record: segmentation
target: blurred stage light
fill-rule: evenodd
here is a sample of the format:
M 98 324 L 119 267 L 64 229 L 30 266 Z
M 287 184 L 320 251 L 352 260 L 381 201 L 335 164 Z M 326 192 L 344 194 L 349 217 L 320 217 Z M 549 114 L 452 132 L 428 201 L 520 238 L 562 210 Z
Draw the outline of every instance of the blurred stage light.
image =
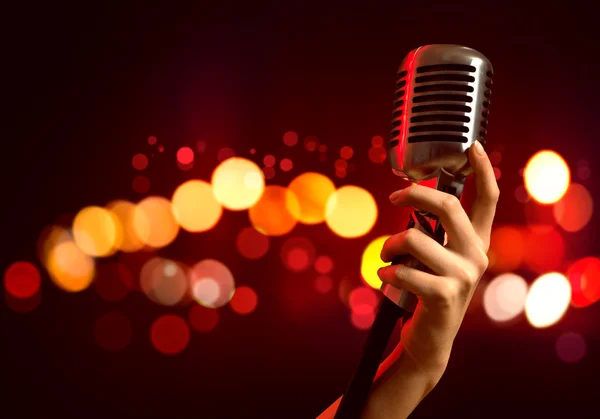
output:
M 201 180 L 189 180 L 180 185 L 175 191 L 172 197 L 172 209 L 175 219 L 184 230 L 196 233 L 210 230 L 217 224 L 221 217 L 224 209 L 214 196 L 212 186 L 208 183 Z
M 134 280 L 132 274 L 124 264 L 117 262 L 108 262 L 97 266 L 95 278 L 93 282 L 94 287 L 99 296 L 105 301 L 112 302 L 123 300 L 134 287 Z
M 305 270 L 313 265 L 316 255 L 316 251 L 312 243 L 306 237 L 293 237 L 286 240 L 282 246 L 280 255 L 284 265 L 287 269 L 297 273 Z
M 298 136 L 297 132 L 289 131 L 283 134 L 283 141 L 285 145 L 290 146 L 295 146 L 298 142 Z
M 147 140 L 149 145 L 155 145 L 157 142 L 157 137 L 155 136 L 149 136 Z
M 177 152 L 177 162 L 184 166 L 192 164 L 194 160 L 194 154 L 193 150 L 189 147 L 181 147 Z
M 132 165 L 136 170 L 141 171 L 147 168 L 148 164 L 148 159 L 146 155 L 142 153 L 137 153 L 132 159 Z
M 376 238 L 369 243 L 363 252 L 361 262 L 361 276 L 366 283 L 373 288 L 380 289 L 382 283 L 377 274 L 378 269 L 389 264 L 382 261 L 380 256 L 383 245 L 390 235 L 387 235 Z
M 181 317 L 170 314 L 164 315 L 155 320 L 151 327 L 150 336 L 151 341 L 154 347 L 160 352 L 167 355 L 173 355 L 182 352 L 188 345 L 190 338 L 190 331 L 186 322 Z
M 524 170 L 524 178 L 525 186 L 530 195 L 537 201 L 544 204 L 549 204 L 557 201 L 565 194 L 570 182 L 570 171 L 568 166 L 564 159 L 556 152 L 548 150 L 544 150 L 536 153 L 527 163 Z
M 85 253 L 91 256 L 99 257 L 103 257 L 111 255 L 117 250 L 117 240 L 119 235 L 117 230 L 118 220 L 116 216 L 109 211 L 103 208 L 95 206 L 91 206 L 81 209 L 74 219 L 72 229 L 74 240 L 78 247 Z
M 496 277 L 489 283 L 485 289 L 483 299 L 484 308 L 487 315 L 494 321 L 501 322 L 511 320 L 523 312 L 527 295 L 528 286 L 526 282 L 522 277 L 512 273 L 506 273 Z
M 206 150 L 207 144 L 205 141 L 201 140 L 200 140 L 196 142 L 196 147 L 195 145 L 196 150 L 198 153 L 202 153 Z
M 565 246 L 564 239 L 558 231 L 550 226 L 529 226 L 525 231 L 524 254 L 524 260 L 527 266 L 534 272 L 539 273 L 556 270 L 562 265 L 565 253 Z
M 97 319 L 94 328 L 94 335 L 95 341 L 102 349 L 112 352 L 122 350 L 131 342 L 132 336 L 132 328 L 131 323 L 127 316 L 119 312 L 109 312 Z
M 235 282 L 231 271 L 222 263 L 213 259 L 206 259 L 197 263 L 192 269 L 190 277 L 190 282 L 192 294 L 195 300 L 204 306 L 210 308 L 216 308 L 221 307 L 230 302 L 235 289 Z
M 353 238 L 360 237 L 368 233 L 372 228 L 377 220 L 378 212 L 376 203 L 372 195 L 365 189 L 355 186 L 343 186 L 332 194 L 328 200 L 326 206 L 326 222 L 330 229 L 336 234 L 345 238 Z
M 184 270 L 179 264 L 171 260 L 160 258 L 152 258 L 145 263 L 140 272 L 140 285 L 143 292 L 147 295 L 149 299 L 159 304 L 167 306 L 173 306 L 181 301 L 188 289 L 188 279 Z
M 40 273 L 37 267 L 30 262 L 22 261 L 18 261 L 11 264 L 4 273 L 4 283 L 6 291 L 12 296 L 19 299 L 27 299 L 32 297 L 40 291 L 41 280 Z
M 117 236 L 116 245 L 117 249 L 126 252 L 134 252 L 143 248 L 144 244 L 137 234 L 134 225 L 134 216 L 136 205 L 130 202 L 121 200 L 111 202 L 107 205 L 107 209 L 117 218 Z
M 366 315 L 374 312 L 379 300 L 379 299 L 376 293 L 372 288 L 365 286 L 360 286 L 355 288 L 350 292 L 349 297 L 349 305 L 352 311 L 360 315 Z
M 290 182 L 288 189 L 293 192 L 297 199 L 299 204 L 299 212 L 294 207 L 288 208 L 298 221 L 305 224 L 317 224 L 325 221 L 325 208 L 328 200 L 335 191 L 335 186 L 331 180 L 326 176 L 322 174 L 313 172 L 307 172 L 298 176 Z
M 316 151 L 319 145 L 319 140 L 317 137 L 313 136 L 307 136 L 304 140 L 304 146 L 307 151 L 311 152 Z
M 236 288 L 229 304 L 232 310 L 237 313 L 242 315 L 246 315 L 252 313 L 256 308 L 258 302 L 258 298 L 256 292 L 251 288 L 247 286 L 241 286 Z
M 28 298 L 17 298 L 12 295 L 8 292 L 4 293 L 4 298 L 6 306 L 12 310 L 17 313 L 28 313 L 32 311 L 38 307 L 41 302 L 41 288 L 37 293 L 32 296 Z
M 316 271 L 321 274 L 326 274 L 330 273 L 333 268 L 333 263 L 332 258 L 326 255 L 321 255 L 316 258 L 314 265 Z
M 251 161 L 243 158 L 233 157 L 221 162 L 213 172 L 211 181 L 216 199 L 226 208 L 230 210 L 244 210 L 253 206 L 260 198 L 264 190 L 264 175 L 258 166 Z
M 387 152 L 385 148 L 382 146 L 374 146 L 369 149 L 368 156 L 371 161 L 378 164 L 382 163 L 386 160 L 387 156 Z
M 276 163 L 276 158 L 272 155 L 266 155 L 263 159 L 263 163 L 265 167 L 273 167 Z
M 350 316 L 350 320 L 352 325 L 356 328 L 360 330 L 366 330 L 370 329 L 373 323 L 375 318 L 375 312 L 360 313 L 355 311 L 351 311 Z
M 343 146 L 340 150 L 340 157 L 345 160 L 348 160 L 352 158 L 354 152 L 352 148 L 349 146 Z
M 488 270 L 495 272 L 509 272 L 518 269 L 523 261 L 525 250 L 525 234 L 522 227 L 516 226 L 507 226 L 502 226 L 494 227 L 491 234 L 490 245 L 488 252 L 489 263 Z
M 524 185 L 519 185 L 515 190 L 515 198 L 519 203 L 523 204 L 527 203 L 530 199 L 530 197 Z
M 326 294 L 331 291 L 333 287 L 333 283 L 331 278 L 329 276 L 325 275 L 319 275 L 315 280 L 315 288 L 318 292 L 322 294 Z
M 571 289 L 570 284 L 566 277 L 560 273 L 556 272 L 551 272 L 538 277 L 531 285 L 528 292 L 525 304 L 525 312 L 528 320 L 531 325 L 537 328 L 543 328 L 548 327 L 558 322 L 565 313 L 569 305 L 571 298 Z
M 285 172 L 289 172 L 293 168 L 293 164 L 291 160 L 289 158 L 285 158 L 280 161 L 280 169 Z
M 566 232 L 577 232 L 584 228 L 589 222 L 592 216 L 593 210 L 593 200 L 588 190 L 582 184 L 571 184 L 565 194 L 553 207 L 553 214 L 556 221 Z
M 383 146 L 384 142 L 384 141 L 383 137 L 379 136 L 373 136 L 371 140 L 371 142 L 372 146 L 376 147 L 380 147 Z
M 87 289 L 92 282 L 95 272 L 95 263 L 93 258 L 86 254 L 76 245 L 74 241 L 62 241 L 55 245 L 49 253 L 48 258 L 47 269 L 53 282 L 62 289 L 69 292 L 78 292 Z
M 132 184 L 132 189 L 136 192 L 140 194 L 144 194 L 148 192 L 150 187 L 150 181 L 146 176 L 138 175 L 133 179 Z
M 217 155 L 217 159 L 220 163 L 221 162 L 235 156 L 236 155 L 235 151 L 231 148 L 227 147 L 220 149 Z
M 283 186 L 270 185 L 265 188 L 263 193 L 258 202 L 251 207 L 248 213 L 250 222 L 256 230 L 268 236 L 281 236 L 286 234 L 293 230 L 297 223 L 296 217 L 292 214 L 298 214 L 300 210 L 298 199 L 293 192 Z
M 247 227 L 242 229 L 238 235 L 236 241 L 236 246 L 240 254 L 248 259 L 254 260 L 263 257 L 269 249 L 269 238 L 255 229 L 254 227 Z
M 579 334 L 572 332 L 563 333 L 557 340 L 555 347 L 558 356 L 563 362 L 572 363 L 580 361 L 584 356 L 587 350 L 585 339 Z
M 219 312 L 215 309 L 205 307 L 199 304 L 193 304 L 190 310 L 188 315 L 188 319 L 190 324 L 196 331 L 201 332 L 207 332 L 213 330 L 217 325 L 219 321 Z
M 572 289 L 572 300 L 571 302 L 574 307 L 586 307 L 600 300 L 600 260 L 595 257 L 585 257 L 575 262 L 570 268 L 567 275 Z
M 175 239 L 179 231 L 179 227 L 173 215 L 170 201 L 165 198 L 157 196 L 152 196 L 146 198 L 137 204 L 133 217 L 133 224 L 135 232 L 142 242 L 153 248 L 160 248 L 168 245 Z
M 48 257 L 52 249 L 59 243 L 73 240 L 72 236 L 66 228 L 56 225 L 49 225 L 44 228 L 40 234 L 36 243 L 36 253 L 39 260 L 45 268 L 48 262 Z

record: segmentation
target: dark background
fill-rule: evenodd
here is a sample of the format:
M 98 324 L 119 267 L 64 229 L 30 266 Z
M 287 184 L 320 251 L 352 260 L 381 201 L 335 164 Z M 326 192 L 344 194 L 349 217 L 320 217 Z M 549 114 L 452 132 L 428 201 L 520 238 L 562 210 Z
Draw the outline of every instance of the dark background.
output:
M 334 284 L 345 277 L 357 284 L 361 249 L 375 236 L 403 229 L 406 218 L 385 205 L 388 193 L 401 186 L 385 167 L 375 165 L 366 159 L 370 137 L 388 133 L 395 72 L 403 56 L 414 47 L 431 43 L 458 43 L 480 50 L 493 62 L 495 73 L 489 142 L 505 146 L 497 222 L 522 222 L 522 214 L 515 210 L 513 191 L 520 180 L 517 171 L 535 151 L 546 147 L 558 151 L 572 164 L 585 157 L 590 163 L 593 177 L 586 185 L 598 203 L 594 164 L 598 146 L 597 115 L 598 80 L 597 23 L 592 9 L 573 3 L 480 2 L 471 4 L 420 2 L 371 3 L 282 1 L 271 4 L 199 2 L 194 7 L 90 4 L 28 4 L 2 11 L 2 39 L 4 134 L 2 151 L 3 271 L 13 260 L 35 259 L 35 244 L 42 227 L 87 205 L 103 205 L 114 198 L 139 199 L 131 190 L 131 155 L 147 151 L 147 135 L 156 135 L 166 152 L 150 166 L 151 192 L 169 197 L 176 185 L 193 175 L 207 180 L 216 164 L 216 150 L 225 145 L 250 158 L 249 147 L 257 148 L 257 157 L 270 153 L 283 156 L 282 134 L 289 130 L 319 137 L 333 149 L 351 144 L 357 157 L 357 170 L 335 185 L 356 184 L 370 189 L 382 209 L 378 223 L 368 237 L 350 241 L 333 236 L 324 226 L 299 226 L 295 232 L 310 237 L 319 251 L 328 251 L 336 262 Z M 211 334 L 193 334 L 189 348 L 175 358 L 158 354 L 150 345 L 146 333 L 153 318 L 168 310 L 149 303 L 142 295 L 133 295 L 115 307 L 101 301 L 92 289 L 73 296 L 62 292 L 44 279 L 42 305 L 30 314 L 16 314 L 2 304 L 1 416 L 8 418 L 193 417 L 217 418 L 258 417 L 310 418 L 317 415 L 343 392 L 359 357 L 366 334 L 351 327 L 347 308 L 333 295 L 319 299 L 312 290 L 311 276 L 286 274 L 276 252 L 282 240 L 273 239 L 268 256 L 255 263 L 240 262 L 232 242 L 236 232 L 248 222 L 243 214 L 228 213 L 216 228 L 200 237 L 183 234 L 162 253 L 186 261 L 218 256 L 226 260 L 241 284 L 252 284 L 259 294 L 258 310 L 243 318 L 223 308 L 220 325 Z M 508 327 L 494 326 L 481 311 L 468 316 L 458 337 L 450 364 L 439 386 L 420 404 L 412 417 L 597 417 L 600 307 L 596 305 L 584 310 L 570 310 L 558 326 L 536 331 L 522 318 Z M 120 353 L 106 353 L 93 344 L 92 324 L 99 315 L 111 309 L 123 310 L 134 323 L 133 343 Z M 569 329 L 585 335 L 589 351 L 581 363 L 563 364 L 553 352 L 556 337 Z M 181 172 L 173 165 L 176 148 L 207 140 L 207 153 L 192 172 Z M 593 232 L 599 227 L 596 218 L 585 232 L 570 237 L 567 257 L 576 258 L 595 253 Z M 286 184 L 298 170 L 317 170 L 333 177 L 333 156 L 327 166 L 296 149 L 294 172 L 274 178 L 275 183 Z

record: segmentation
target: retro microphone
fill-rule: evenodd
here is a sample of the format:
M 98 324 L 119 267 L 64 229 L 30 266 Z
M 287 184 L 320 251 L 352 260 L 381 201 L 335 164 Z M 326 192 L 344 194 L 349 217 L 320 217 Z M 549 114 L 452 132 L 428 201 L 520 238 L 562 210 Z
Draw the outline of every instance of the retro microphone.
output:
M 436 44 L 419 47 L 413 50 L 404 58 L 397 74 L 394 107 L 388 154 L 393 173 L 412 182 L 417 182 L 437 178 L 436 189 L 453 195 L 460 199 L 467 176 L 472 173 L 467 154 L 469 147 L 478 139 L 484 147 L 487 131 L 493 71 L 492 66 L 488 59 L 478 51 L 464 46 L 444 44 Z M 377 309 L 377 313 L 364 347 L 362 357 L 335 415 L 336 419 L 360 418 L 366 404 L 370 389 L 390 337 L 399 319 L 405 324 L 415 310 L 418 300 L 414 294 L 384 283 L 381 289 L 383 295 Z M 440 244 L 444 244 L 445 232 L 437 216 L 416 209 L 410 216 L 408 228 L 418 228 L 431 236 Z M 427 267 L 411 257 L 401 256 L 394 259 L 392 264 L 404 264 L 427 272 Z

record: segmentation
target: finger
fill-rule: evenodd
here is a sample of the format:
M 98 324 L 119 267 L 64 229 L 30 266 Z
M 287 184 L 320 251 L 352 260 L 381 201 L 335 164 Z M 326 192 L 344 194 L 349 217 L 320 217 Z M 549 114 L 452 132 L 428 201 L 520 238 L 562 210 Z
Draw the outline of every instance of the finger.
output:
M 474 230 L 470 220 L 457 197 L 448 193 L 419 185 L 413 185 L 402 190 L 395 192 L 390 196 L 390 200 L 397 206 L 412 206 L 419 209 L 428 211 L 438 216 L 444 228 L 448 234 L 450 243 L 453 248 L 463 255 L 468 256 L 474 243 L 479 242 L 479 239 Z
M 404 289 L 420 297 L 424 302 L 433 301 L 440 298 L 445 289 L 444 278 L 404 265 L 392 265 L 383 267 L 378 270 L 378 275 L 382 282 L 390 284 L 398 288 Z
M 477 194 L 472 206 L 470 217 L 474 230 L 484 243 L 485 251 L 488 250 L 492 225 L 495 216 L 496 208 L 499 196 L 499 190 L 492 165 L 487 154 L 479 142 L 475 140 L 475 143 L 470 147 L 469 154 L 470 163 L 474 171 Z
M 449 276 L 455 273 L 453 267 L 459 265 L 461 261 L 459 256 L 445 248 L 428 235 L 416 228 L 410 228 L 410 229 L 392 236 L 386 240 L 382 248 L 381 255 L 382 262 L 391 262 L 396 256 L 406 254 L 410 255 L 439 275 L 445 275 Z

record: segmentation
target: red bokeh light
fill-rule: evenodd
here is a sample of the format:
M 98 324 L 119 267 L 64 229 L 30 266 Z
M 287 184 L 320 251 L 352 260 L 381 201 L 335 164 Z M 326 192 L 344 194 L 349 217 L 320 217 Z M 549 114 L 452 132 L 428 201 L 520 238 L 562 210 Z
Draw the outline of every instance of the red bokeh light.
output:
M 319 149 L 320 153 L 324 153 L 327 152 L 327 146 L 325 144 L 321 144 L 319 147 Z
M 552 227 L 548 228 L 545 226 L 539 229 L 535 228 L 529 228 L 525 238 L 524 248 L 528 250 L 524 253 L 524 259 L 529 268 L 535 272 L 540 273 L 556 270 L 561 266 L 565 252 L 565 243 L 560 233 Z
M 40 289 L 41 282 L 40 273 L 36 266 L 26 261 L 18 261 L 9 266 L 9 267 L 4 274 L 4 282 L 6 291 L 13 297 L 21 299 L 27 299 L 33 297 Z
M 110 263 L 100 264 L 97 267 L 97 272 L 94 281 L 94 286 L 96 291 L 103 300 L 111 302 L 119 301 L 125 298 L 129 292 L 134 288 L 134 279 L 131 273 L 124 264 L 116 262 L 108 262 Z
M 247 227 L 242 229 L 238 235 L 236 241 L 237 248 L 241 255 L 249 259 L 258 259 L 265 255 L 269 248 L 269 238 L 256 230 L 254 227 Z
M 339 178 L 345 178 L 347 174 L 347 173 L 345 169 L 336 169 L 335 175 Z
M 251 288 L 247 286 L 240 286 L 242 287 L 237 287 L 231 300 L 229 303 L 233 311 L 239 314 L 244 315 L 248 314 L 254 311 L 257 305 L 258 300 L 256 292 Z
M 186 322 L 180 316 L 169 314 L 162 316 L 155 320 L 151 328 L 150 336 L 153 346 L 160 352 L 164 354 L 171 355 L 182 352 L 188 345 L 190 338 L 190 331 Z
M 282 171 L 287 172 L 291 170 L 293 168 L 293 164 L 291 160 L 287 158 L 286 158 L 280 161 L 280 167 Z
M 340 157 L 343 159 L 348 160 L 352 158 L 353 154 L 353 149 L 349 146 L 343 146 L 340 150 Z
M 337 159 L 334 164 L 336 171 L 345 171 L 348 165 L 347 161 L 342 159 Z
M 516 226 L 499 226 L 492 230 L 490 241 L 490 247 L 488 252 L 489 260 L 489 270 L 495 272 L 508 272 L 513 271 L 520 267 L 524 257 L 525 249 L 525 233 L 523 228 Z
M 38 292 L 31 297 L 27 298 L 16 298 L 6 291 L 5 296 L 5 302 L 8 307 L 14 311 L 18 313 L 27 313 L 32 311 L 40 305 L 41 301 L 41 292 Z
M 333 268 L 333 262 L 331 258 L 329 256 L 325 255 L 321 255 L 316 258 L 314 266 L 316 271 L 321 274 L 328 274 Z
M 131 342 L 132 334 L 132 328 L 130 320 L 122 313 L 118 312 L 111 312 L 105 314 L 96 321 L 94 329 L 94 334 L 95 342 L 102 348 L 108 351 L 118 351 L 123 349 Z
M 263 170 L 263 174 L 264 172 L 265 179 L 269 180 L 273 178 L 275 174 L 275 169 L 272 167 L 264 167 Z
M 221 149 L 220 149 L 218 153 L 217 158 L 219 162 L 223 161 L 236 155 L 235 151 L 231 148 L 226 147 Z
M 141 171 L 147 168 L 148 164 L 148 160 L 147 156 L 141 153 L 137 153 L 132 159 L 132 166 L 137 170 Z
M 196 142 L 196 150 L 198 153 L 202 153 L 206 150 L 207 144 L 205 141 L 201 140 L 200 140 Z
M 384 139 L 380 136 L 376 136 L 372 137 L 371 143 L 373 147 L 382 147 L 384 143 Z
M 309 259 L 308 255 L 305 249 L 297 248 L 290 251 L 287 256 L 287 263 L 289 268 L 295 271 L 301 271 L 306 269 L 308 265 Z
M 294 237 L 289 239 L 282 245 L 281 256 L 284 265 L 290 270 L 296 272 L 303 271 L 313 264 L 316 256 L 316 252 L 314 247 L 308 239 L 304 237 Z
M 194 154 L 193 150 L 189 147 L 181 147 L 177 152 L 177 160 L 180 164 L 184 165 L 188 165 L 192 163 L 194 159 Z
M 586 307 L 600 300 L 600 259 L 593 257 L 586 257 L 577 261 L 569 268 L 567 276 L 572 288 L 572 305 L 576 307 Z
M 147 140 L 149 145 L 155 145 L 157 142 L 157 137 L 153 136 L 149 136 Z
M 251 148 L 250 150 L 250 154 L 252 155 L 256 154 L 256 150 L 255 148 Z
M 372 325 L 374 321 L 375 317 L 375 312 L 368 312 L 363 314 L 355 311 L 352 311 L 350 315 L 351 322 L 353 326 L 360 330 L 365 330 L 369 329 Z
M 315 283 L 315 288 L 318 292 L 322 294 L 326 294 L 331 291 L 333 287 L 333 283 L 331 278 L 325 275 L 321 275 L 316 278 Z
M 306 150 L 311 152 L 316 151 L 319 145 L 319 141 L 317 137 L 313 136 L 309 136 L 304 139 L 304 146 Z
M 144 194 L 148 192 L 150 185 L 150 180 L 145 176 L 137 176 L 133 179 L 132 186 L 133 190 L 138 193 L 140 194 Z
M 387 153 L 384 147 L 380 146 L 374 146 L 369 149 L 369 154 L 368 152 L 369 158 L 370 160 L 375 163 L 382 163 L 386 160 L 387 154 Z
M 579 334 L 572 332 L 568 332 L 561 335 L 556 341 L 555 348 L 558 356 L 563 362 L 572 363 L 580 361 L 585 355 L 587 350 L 587 346 L 584 338 Z
M 190 325 L 197 331 L 202 332 L 207 332 L 213 330 L 217 326 L 220 317 L 218 312 L 216 309 L 210 308 L 205 307 L 199 304 L 194 304 L 189 311 L 188 317 Z
M 498 181 L 501 177 L 501 171 L 498 167 L 494 167 L 493 170 L 495 177 L 496 181 Z
M 364 286 L 359 287 L 355 288 L 350 292 L 349 299 L 349 303 L 351 310 L 359 315 L 366 315 L 370 313 L 373 313 L 378 302 L 378 298 L 373 288 Z
M 498 151 L 493 151 L 489 153 L 488 157 L 493 166 L 497 166 L 501 163 L 502 159 L 502 154 Z
M 283 136 L 283 141 L 285 145 L 290 146 L 295 146 L 298 142 L 298 135 L 297 133 L 292 131 L 287 131 Z
M 158 150 L 160 153 L 164 152 L 165 148 L 164 145 L 160 145 L 158 146 Z
M 267 155 L 263 158 L 263 162 L 266 168 L 267 167 L 272 167 L 275 165 L 276 161 L 275 157 L 272 155 Z

